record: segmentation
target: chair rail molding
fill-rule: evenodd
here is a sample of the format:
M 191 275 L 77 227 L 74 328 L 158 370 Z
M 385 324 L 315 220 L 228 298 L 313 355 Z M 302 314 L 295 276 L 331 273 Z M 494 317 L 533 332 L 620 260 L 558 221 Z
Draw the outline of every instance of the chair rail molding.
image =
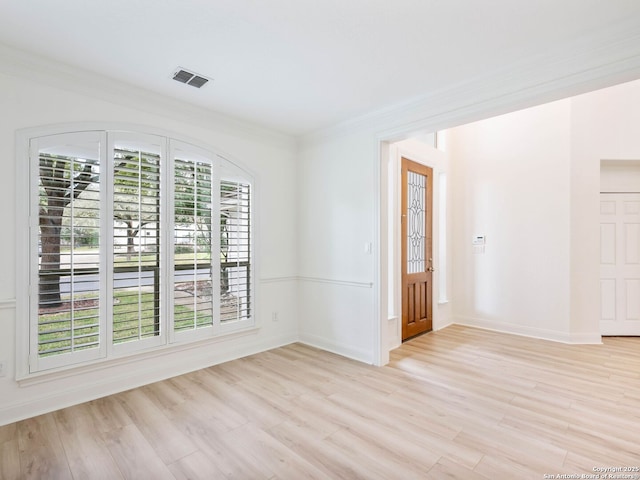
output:
M 373 288 L 373 282 L 366 282 L 356 281 L 337 279 L 324 278 L 320 277 L 313 277 L 301 276 L 297 278 L 301 281 L 311 283 L 323 283 L 337 285 L 348 286 L 360 288 Z
M 14 298 L 11 298 L 7 299 L 0 299 L 0 310 L 11 309 L 15 309 L 16 307 L 16 299 Z

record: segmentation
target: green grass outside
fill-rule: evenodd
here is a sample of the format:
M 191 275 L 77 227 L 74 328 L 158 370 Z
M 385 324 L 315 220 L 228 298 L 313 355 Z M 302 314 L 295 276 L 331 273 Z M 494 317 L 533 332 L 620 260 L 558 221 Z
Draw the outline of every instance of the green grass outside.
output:
M 39 315 L 39 351 L 41 356 L 46 356 L 68 352 L 71 348 L 73 342 L 75 350 L 95 347 L 98 340 L 99 329 L 98 325 L 99 311 L 98 306 L 74 309 L 74 340 L 71 339 L 71 311 L 65 311 Z M 154 293 L 143 293 L 139 296 L 137 291 L 117 291 L 114 296 L 113 316 L 114 334 L 114 343 L 121 343 L 139 338 L 139 333 L 142 338 L 155 336 L 157 328 L 155 324 L 154 313 Z M 174 322 L 176 331 L 191 329 L 195 320 L 197 328 L 209 325 L 213 322 L 211 312 L 204 311 L 194 316 L 194 311 L 187 306 L 175 304 L 174 309 Z M 85 300 L 94 298 L 90 293 L 83 296 L 76 295 L 76 300 Z M 139 313 L 139 303 L 143 308 Z

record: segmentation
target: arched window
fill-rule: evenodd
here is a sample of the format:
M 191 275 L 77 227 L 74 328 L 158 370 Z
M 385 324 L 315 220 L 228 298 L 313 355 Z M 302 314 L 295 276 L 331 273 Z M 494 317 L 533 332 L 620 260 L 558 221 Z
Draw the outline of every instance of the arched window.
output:
M 19 219 L 25 272 L 18 275 L 26 282 L 18 306 L 26 315 L 22 337 L 28 340 L 29 366 L 24 375 L 103 360 L 202 339 L 253 326 L 253 211 L 253 178 L 248 172 L 211 150 L 164 136 L 120 130 L 73 131 L 72 133 L 24 134 L 23 147 L 28 150 L 28 159 L 19 159 L 25 189 L 19 188 L 26 221 Z

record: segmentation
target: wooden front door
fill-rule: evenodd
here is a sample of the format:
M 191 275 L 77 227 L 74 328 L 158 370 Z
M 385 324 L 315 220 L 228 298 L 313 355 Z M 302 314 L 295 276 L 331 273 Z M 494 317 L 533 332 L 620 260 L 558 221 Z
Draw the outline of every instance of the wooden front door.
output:
M 432 330 L 432 279 L 433 275 L 432 244 L 432 232 L 433 174 L 432 169 L 421 164 L 402 158 L 401 179 L 402 184 L 401 215 L 401 230 L 402 298 L 402 341 Z

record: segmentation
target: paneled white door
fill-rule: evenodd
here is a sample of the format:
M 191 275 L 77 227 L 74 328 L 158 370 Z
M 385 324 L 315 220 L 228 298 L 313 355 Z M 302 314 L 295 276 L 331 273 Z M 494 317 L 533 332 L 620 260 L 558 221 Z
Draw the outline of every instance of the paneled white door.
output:
M 600 231 L 601 296 L 601 317 L 600 326 L 602 335 L 640 335 L 640 193 L 602 193 L 600 207 L 601 214 Z

